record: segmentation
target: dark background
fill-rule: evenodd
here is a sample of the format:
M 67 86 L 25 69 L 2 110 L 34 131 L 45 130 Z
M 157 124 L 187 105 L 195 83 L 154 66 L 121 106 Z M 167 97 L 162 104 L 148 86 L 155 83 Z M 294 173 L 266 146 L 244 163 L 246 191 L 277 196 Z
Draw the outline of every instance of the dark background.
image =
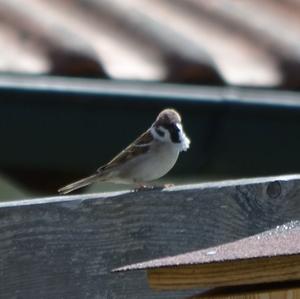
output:
M 1 1 L 0 14 L 0 131 L 1 136 L 0 159 L 0 200 L 16 199 L 57 194 L 56 190 L 63 185 L 90 173 L 109 160 L 152 124 L 158 112 L 167 107 L 176 108 L 182 115 L 185 129 L 192 141 L 190 150 L 182 154 L 173 170 L 161 182 L 185 183 L 241 177 L 261 176 L 299 172 L 299 120 L 300 58 L 299 54 L 300 26 L 300 2 L 296 0 L 277 1 L 273 0 L 217 1 L 193 0 L 181 1 L 167 0 L 131 0 L 121 1 L 98 0 L 46 1 L 28 0 L 25 8 L 21 0 Z M 82 192 L 114 190 L 128 187 L 108 184 L 100 184 Z

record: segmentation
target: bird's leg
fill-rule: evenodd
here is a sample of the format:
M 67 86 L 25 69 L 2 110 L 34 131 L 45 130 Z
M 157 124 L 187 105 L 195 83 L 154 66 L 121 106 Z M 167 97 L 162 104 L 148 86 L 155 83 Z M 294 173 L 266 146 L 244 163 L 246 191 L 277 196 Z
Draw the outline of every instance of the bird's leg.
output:
M 152 186 L 148 185 L 147 185 L 144 183 L 136 183 L 136 187 L 134 189 L 135 192 L 143 191 L 147 191 L 152 190 Z
M 171 183 L 166 183 L 168 184 L 164 184 L 163 187 L 164 188 L 168 188 L 176 186 L 175 185 Z
M 144 183 L 136 182 L 136 186 L 137 185 L 135 189 L 134 190 L 135 192 L 142 191 L 161 190 L 175 185 L 171 184 L 155 185 L 144 184 L 146 183 Z

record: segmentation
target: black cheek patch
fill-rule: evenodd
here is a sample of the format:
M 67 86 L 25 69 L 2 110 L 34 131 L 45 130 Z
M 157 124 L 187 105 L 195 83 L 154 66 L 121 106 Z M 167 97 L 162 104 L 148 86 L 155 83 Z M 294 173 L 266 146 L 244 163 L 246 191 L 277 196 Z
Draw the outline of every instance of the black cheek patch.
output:
M 164 132 L 158 128 L 155 128 L 156 133 L 157 133 L 159 136 L 164 137 L 165 133 L 166 132 Z
M 178 127 L 174 124 L 171 124 L 164 126 L 169 132 L 170 133 L 171 141 L 174 143 L 180 143 L 180 131 Z

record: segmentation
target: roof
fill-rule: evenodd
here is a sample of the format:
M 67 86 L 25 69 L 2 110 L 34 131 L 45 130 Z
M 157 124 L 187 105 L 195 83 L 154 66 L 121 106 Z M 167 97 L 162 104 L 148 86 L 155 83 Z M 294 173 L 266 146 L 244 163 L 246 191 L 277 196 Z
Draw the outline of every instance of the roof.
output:
M 113 270 L 116 271 L 140 270 L 174 266 L 182 266 L 198 264 L 218 263 L 227 261 L 242 260 L 266 257 L 281 256 L 300 254 L 300 221 L 295 221 L 277 227 L 274 229 L 269 231 L 236 241 L 218 246 L 169 257 L 161 258 L 126 266 Z
M 300 67 L 299 44 L 300 5 L 298 1 L 264 1 L 252 0 L 236 1 L 174 0 L 170 1 L 104 0 L 45 1 L 27 0 L 25 11 L 21 0 L 3 0 L 1 4 L 1 12 L 0 49 L 3 62 L 0 66 L 1 72 L 44 74 L 142 80 L 219 85 L 229 83 L 233 85 L 278 86 L 288 88 L 299 88 L 300 81 L 297 75 Z

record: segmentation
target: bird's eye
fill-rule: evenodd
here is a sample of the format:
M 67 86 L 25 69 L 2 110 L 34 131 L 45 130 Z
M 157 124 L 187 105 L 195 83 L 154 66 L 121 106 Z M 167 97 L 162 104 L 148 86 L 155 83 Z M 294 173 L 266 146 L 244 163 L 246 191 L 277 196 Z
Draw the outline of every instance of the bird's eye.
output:
M 159 136 L 164 137 L 165 136 L 165 132 L 158 128 L 155 128 L 156 132 Z

